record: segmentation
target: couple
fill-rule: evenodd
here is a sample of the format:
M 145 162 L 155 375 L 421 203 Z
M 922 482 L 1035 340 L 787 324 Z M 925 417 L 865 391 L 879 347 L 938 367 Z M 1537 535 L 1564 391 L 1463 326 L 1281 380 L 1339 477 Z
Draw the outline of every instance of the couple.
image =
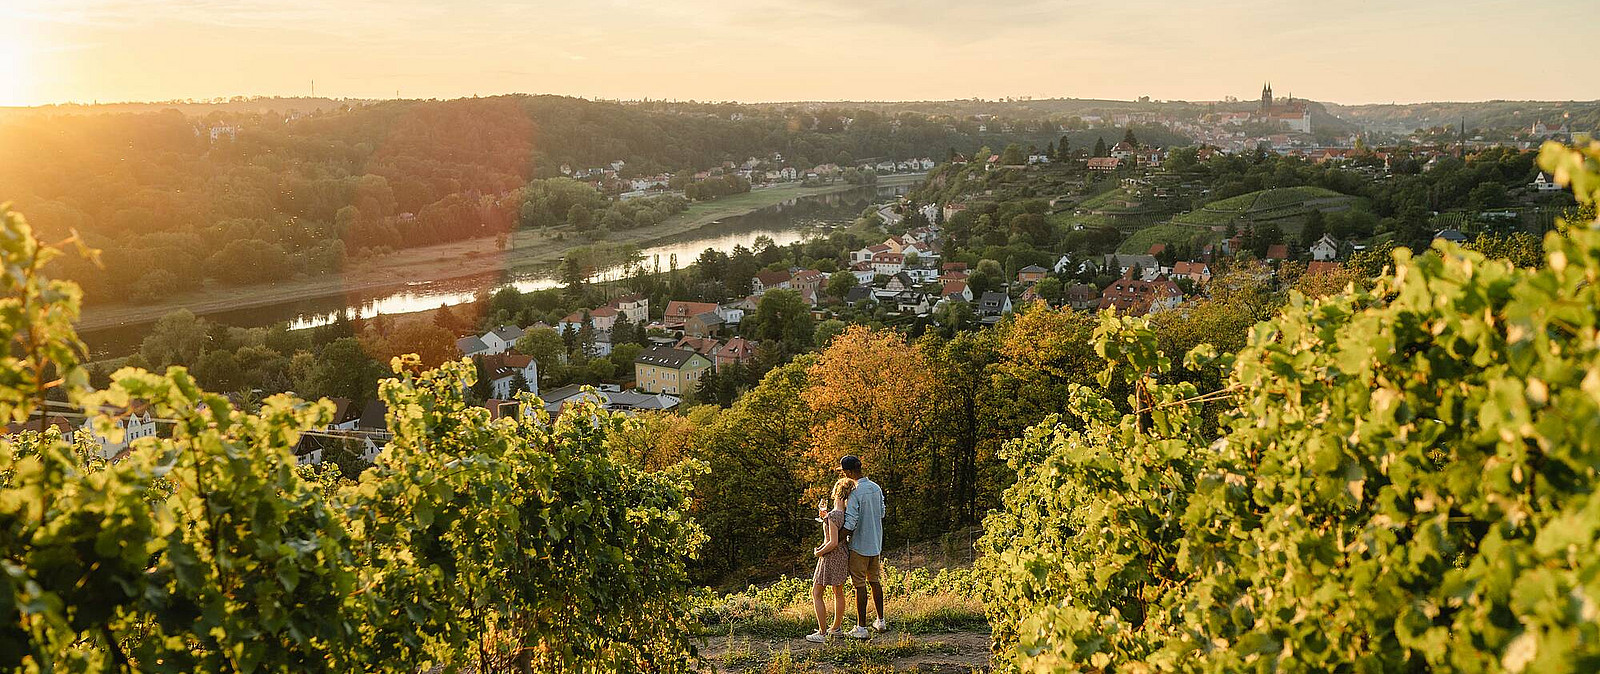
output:
M 838 464 L 844 476 L 832 488 L 832 511 L 819 510 L 819 519 L 824 522 L 825 542 L 813 551 L 818 560 L 812 591 L 818 626 L 817 631 L 806 636 L 806 641 L 823 644 L 829 635 L 840 634 L 845 606 L 844 582 L 848 576 L 855 588 L 857 625 L 845 635 L 864 640 L 870 635 L 866 626 L 867 600 L 866 590 L 870 587 L 877 618 L 872 625 L 873 630 L 886 631 L 882 588 L 880 583 L 884 497 L 882 489 L 864 475 L 860 458 L 845 455 Z M 824 597 L 825 589 L 832 586 L 836 605 L 832 627 L 827 626 L 827 609 Z

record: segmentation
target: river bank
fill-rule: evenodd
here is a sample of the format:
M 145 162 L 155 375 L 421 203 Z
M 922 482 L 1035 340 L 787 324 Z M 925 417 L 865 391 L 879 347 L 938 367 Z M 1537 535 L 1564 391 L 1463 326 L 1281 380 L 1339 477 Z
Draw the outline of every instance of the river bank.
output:
M 498 275 L 552 265 L 573 249 L 597 243 L 642 247 L 656 241 L 692 232 L 726 218 L 750 213 L 795 199 L 848 192 L 862 186 L 842 183 L 820 187 L 782 185 L 694 204 L 686 211 L 654 226 L 613 233 L 602 242 L 594 242 L 567 232 L 516 232 L 502 251 L 493 236 L 400 251 L 382 257 L 353 262 L 339 273 L 281 283 L 246 286 L 226 286 L 209 283 L 204 287 L 152 305 L 104 304 L 86 306 L 77 328 L 83 332 L 150 323 L 177 309 L 186 309 L 198 315 L 246 310 L 317 299 L 367 297 L 387 289 L 400 289 L 411 285 L 466 279 L 483 279 L 486 286 L 499 282 Z M 920 174 L 883 176 L 880 186 L 908 185 L 922 178 Z

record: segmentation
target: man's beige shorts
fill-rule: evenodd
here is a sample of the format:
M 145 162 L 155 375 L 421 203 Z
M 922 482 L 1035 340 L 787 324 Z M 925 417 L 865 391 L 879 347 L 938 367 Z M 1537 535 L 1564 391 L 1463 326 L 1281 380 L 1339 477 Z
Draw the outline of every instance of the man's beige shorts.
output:
M 849 555 L 848 567 L 853 586 L 859 588 L 865 588 L 869 583 L 876 583 L 880 582 L 881 564 L 881 556 L 864 556 L 852 550 Z

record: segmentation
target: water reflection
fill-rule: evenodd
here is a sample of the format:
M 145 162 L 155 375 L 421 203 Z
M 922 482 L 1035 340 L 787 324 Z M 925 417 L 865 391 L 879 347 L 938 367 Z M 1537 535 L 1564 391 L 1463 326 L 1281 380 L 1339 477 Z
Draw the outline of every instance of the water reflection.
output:
M 509 286 L 525 292 L 558 287 L 553 266 L 510 272 L 497 271 L 478 276 L 409 284 L 355 296 L 313 298 L 271 306 L 212 313 L 206 319 L 231 326 L 258 327 L 286 321 L 296 329 L 328 324 L 344 313 L 361 318 L 414 312 L 473 302 L 486 287 L 490 292 Z M 799 198 L 655 242 L 639 251 L 644 268 L 668 270 L 675 255 L 679 267 L 687 266 L 707 248 L 730 253 L 736 246 L 753 247 L 758 238 L 767 237 L 778 245 L 787 245 L 826 230 L 819 227 L 847 223 L 872 203 L 905 191 L 903 187 L 887 188 L 864 188 L 843 193 Z M 93 357 L 100 358 L 127 354 L 135 351 L 150 326 L 146 322 L 84 333 Z M 595 277 L 600 280 L 617 279 L 623 272 L 621 265 L 600 270 Z

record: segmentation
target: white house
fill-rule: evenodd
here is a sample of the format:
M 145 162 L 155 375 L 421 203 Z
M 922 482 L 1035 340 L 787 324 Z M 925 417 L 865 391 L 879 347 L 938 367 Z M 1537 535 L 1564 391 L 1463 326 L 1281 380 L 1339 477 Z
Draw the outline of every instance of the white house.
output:
M 1012 311 L 1012 304 L 1010 298 L 1005 292 L 990 291 L 985 293 L 981 296 L 977 310 L 977 314 L 985 316 L 998 316 Z
M 1540 171 L 1531 185 L 1534 189 L 1539 192 L 1559 191 L 1563 188 L 1545 173 Z
M 147 406 L 138 404 L 127 410 L 106 410 L 106 414 L 111 417 L 114 426 L 122 431 L 122 439 L 118 442 L 112 442 L 109 438 L 100 436 L 94 429 L 94 416 L 87 418 L 82 425 L 100 445 L 100 455 L 108 461 L 125 449 L 136 439 L 154 436 L 156 432 L 156 424 Z
M 479 337 L 488 350 L 486 355 L 496 355 L 505 353 L 523 336 L 524 331 L 521 327 L 500 325 Z
M 1339 243 L 1327 235 L 1324 235 L 1308 249 L 1313 261 L 1332 261 L 1337 259 L 1339 251 Z
M 870 261 L 856 263 L 852 266 L 851 271 L 856 277 L 858 284 L 870 284 L 875 278 L 877 273 Z
M 521 375 L 526 382 L 525 390 L 537 396 L 538 392 L 538 364 L 531 356 L 517 354 L 486 357 L 483 364 L 490 380 L 492 398 L 504 400 L 512 399 L 519 390 L 513 390 L 512 385 L 517 375 Z
M 904 267 L 904 257 L 901 253 L 887 252 L 874 254 L 872 261 L 872 268 L 876 274 L 881 274 L 892 275 L 901 271 Z
M 457 349 L 463 356 L 472 357 L 483 355 L 489 355 L 489 348 L 480 337 L 471 335 L 457 339 L 456 344 Z
M 614 309 L 631 323 L 638 325 L 648 322 L 649 314 L 649 299 L 641 294 L 632 294 L 612 300 L 608 306 Z

